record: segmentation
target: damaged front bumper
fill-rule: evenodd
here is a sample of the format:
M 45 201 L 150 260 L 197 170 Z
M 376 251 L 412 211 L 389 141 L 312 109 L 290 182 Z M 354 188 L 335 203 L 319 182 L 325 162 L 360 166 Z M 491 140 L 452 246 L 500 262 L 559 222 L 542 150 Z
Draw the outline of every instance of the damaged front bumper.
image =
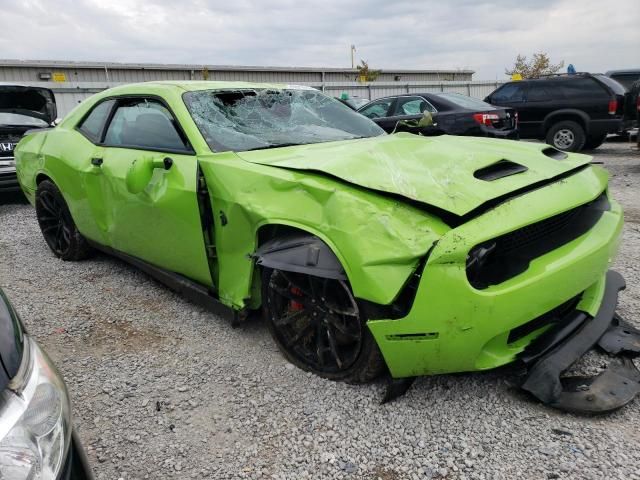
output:
M 617 410 L 632 401 L 640 392 L 640 372 L 631 359 L 640 355 L 640 330 L 631 326 L 615 313 L 619 292 L 625 288 L 624 278 L 613 270 L 607 272 L 600 306 L 594 316 L 578 309 L 573 309 L 530 344 L 517 358 L 518 386 L 545 404 L 563 411 L 585 414 L 600 414 Z M 605 370 L 595 376 L 562 376 L 566 371 L 592 349 L 597 348 L 615 358 Z M 415 377 L 391 378 L 381 403 L 386 403 L 404 394 L 411 386 Z
M 640 353 L 640 332 L 627 324 L 615 314 L 619 290 L 625 289 L 625 282 L 621 275 L 614 271 L 608 271 L 606 278 L 605 289 L 601 305 L 594 317 L 577 309 L 548 330 L 528 346 L 518 359 L 525 371 L 521 379 L 520 387 L 548 405 L 565 411 L 594 414 L 609 412 L 628 404 L 640 391 L 640 373 L 631 359 Z M 563 373 L 595 345 L 608 354 L 621 357 L 621 361 L 614 360 L 608 368 L 596 376 L 576 376 L 562 377 Z

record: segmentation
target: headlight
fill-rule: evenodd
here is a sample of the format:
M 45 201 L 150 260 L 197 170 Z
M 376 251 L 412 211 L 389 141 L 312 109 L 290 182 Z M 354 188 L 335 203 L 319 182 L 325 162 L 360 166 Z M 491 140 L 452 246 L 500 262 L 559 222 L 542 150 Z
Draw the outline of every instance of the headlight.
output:
M 4 392 L 0 393 L 0 480 L 54 480 L 61 469 L 69 447 L 71 431 L 70 416 L 70 404 L 65 385 L 53 364 L 35 342 L 25 335 L 24 356 L 18 373 Z

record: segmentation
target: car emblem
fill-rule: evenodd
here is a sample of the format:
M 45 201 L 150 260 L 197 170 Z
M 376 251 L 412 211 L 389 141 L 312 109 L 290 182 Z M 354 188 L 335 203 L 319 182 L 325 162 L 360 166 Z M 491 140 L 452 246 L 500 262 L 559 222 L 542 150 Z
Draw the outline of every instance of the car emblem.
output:
M 0 151 L 6 152 L 10 151 L 13 151 L 16 145 L 16 143 L 0 143 Z

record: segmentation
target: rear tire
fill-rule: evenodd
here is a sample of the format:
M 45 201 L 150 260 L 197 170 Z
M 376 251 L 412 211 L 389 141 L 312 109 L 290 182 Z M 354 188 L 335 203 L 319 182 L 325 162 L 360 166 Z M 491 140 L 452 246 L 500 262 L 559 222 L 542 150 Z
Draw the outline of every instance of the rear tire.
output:
M 607 137 L 607 134 L 604 134 L 600 136 L 588 136 L 585 143 L 584 148 L 585 149 L 589 149 L 589 150 L 597 148 L 603 144 Z
M 386 366 L 375 340 L 366 325 L 366 320 L 346 282 L 303 274 L 264 269 L 262 277 L 262 290 L 263 308 L 270 332 L 279 349 L 289 362 L 304 370 L 328 379 L 353 383 L 366 383 L 377 377 Z
M 35 205 L 38 222 L 44 238 L 50 248 L 55 255 L 65 261 L 77 261 L 88 257 L 91 253 L 92 249 L 86 240 L 78 230 L 62 194 L 54 183 L 48 180 L 44 180 L 38 186 L 36 193 Z
M 565 120 L 553 124 L 546 134 L 546 143 L 553 146 L 559 150 L 571 152 L 578 152 L 584 147 L 586 140 L 585 132 L 581 125 L 574 121 Z

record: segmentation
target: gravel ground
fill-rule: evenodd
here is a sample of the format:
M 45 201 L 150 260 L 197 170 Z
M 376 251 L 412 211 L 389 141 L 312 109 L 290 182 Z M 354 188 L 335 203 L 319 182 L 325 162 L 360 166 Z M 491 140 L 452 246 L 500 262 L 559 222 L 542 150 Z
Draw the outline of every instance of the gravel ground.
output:
M 366 479 L 467 478 L 490 479 L 605 478 L 640 479 L 639 400 L 606 417 L 584 418 L 556 412 L 535 402 L 509 386 L 504 372 L 419 378 L 406 396 L 388 405 L 378 405 L 385 385 L 352 386 L 324 380 L 294 368 L 281 357 L 263 325 L 258 322 L 237 329 L 186 301 L 127 265 L 105 255 L 80 263 L 65 263 L 54 258 L 42 239 L 31 207 L 9 197 L 0 207 L 0 285 L 12 299 L 32 335 L 43 345 L 63 372 L 74 403 L 74 421 L 98 479 L 231 478 L 362 478 Z M 621 298 L 620 312 L 629 320 L 640 325 L 640 153 L 633 144 L 604 144 L 595 155 L 612 173 L 611 189 L 625 208 L 627 221 L 622 248 L 615 267 L 627 278 L 628 288 Z

